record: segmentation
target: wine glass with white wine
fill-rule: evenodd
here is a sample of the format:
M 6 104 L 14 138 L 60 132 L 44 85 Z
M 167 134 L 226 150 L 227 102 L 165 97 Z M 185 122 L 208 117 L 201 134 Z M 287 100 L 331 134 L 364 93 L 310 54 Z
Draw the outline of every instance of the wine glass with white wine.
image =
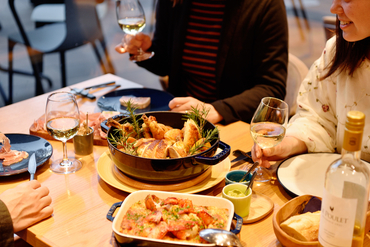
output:
M 116 0 L 116 11 L 117 21 L 121 29 L 127 34 L 131 35 L 135 35 L 143 30 L 146 24 L 146 20 L 144 11 L 141 4 L 139 0 Z M 138 50 L 138 54 L 130 56 L 130 61 L 138 62 L 146 60 L 154 56 L 154 52 L 144 52 L 140 47 Z M 125 35 L 126 42 L 128 41 L 127 39 L 132 36 Z
M 48 132 L 54 139 L 62 141 L 63 145 L 63 158 L 56 160 L 51 164 L 50 169 L 57 173 L 62 173 L 66 174 L 75 172 L 80 169 L 82 165 L 81 161 L 74 159 L 68 159 L 67 154 L 67 150 L 66 141 L 74 137 L 77 133 L 79 129 L 80 121 L 80 115 L 77 103 L 74 95 L 68 92 L 56 92 L 48 96 L 46 107 L 45 117 L 46 123 L 46 127 Z
M 271 148 L 279 144 L 283 139 L 285 135 L 286 130 L 286 126 L 288 121 L 289 112 L 287 103 L 279 99 L 271 97 L 264 97 L 261 101 L 258 107 L 255 112 L 253 117 L 251 121 L 250 128 L 251 135 L 255 143 L 262 149 Z M 271 178 L 269 174 L 265 168 L 259 167 L 257 169 L 257 176 L 255 177 L 255 181 L 262 182 L 268 182 Z

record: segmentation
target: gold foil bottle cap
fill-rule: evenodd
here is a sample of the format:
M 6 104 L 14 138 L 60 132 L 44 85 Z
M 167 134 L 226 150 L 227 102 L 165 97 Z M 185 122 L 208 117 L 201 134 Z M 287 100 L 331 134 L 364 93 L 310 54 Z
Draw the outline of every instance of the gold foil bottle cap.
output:
M 359 111 L 349 111 L 347 114 L 347 118 L 345 126 L 346 129 L 350 131 L 363 131 L 363 130 L 365 123 L 365 114 Z

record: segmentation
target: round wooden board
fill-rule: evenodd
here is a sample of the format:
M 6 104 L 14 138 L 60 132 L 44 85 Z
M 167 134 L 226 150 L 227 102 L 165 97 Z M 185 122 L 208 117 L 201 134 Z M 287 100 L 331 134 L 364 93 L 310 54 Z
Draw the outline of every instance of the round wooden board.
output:
M 255 192 L 256 191 L 252 191 L 252 196 L 249 215 L 245 217 L 243 217 L 243 224 L 247 224 L 252 223 L 258 221 L 262 219 L 271 213 L 274 207 L 274 205 L 271 199 L 266 196 L 260 194 Z M 222 196 L 221 192 L 218 196 L 222 197 Z
M 110 157 L 109 151 L 105 151 L 100 157 L 96 164 L 96 168 L 99 176 L 104 182 L 117 189 L 130 193 L 137 191 L 139 189 L 134 188 L 127 184 L 122 182 L 114 175 L 112 166 L 115 166 Z M 212 170 L 211 175 L 199 183 L 191 187 L 184 189 L 175 191 L 181 193 L 188 193 L 192 194 L 200 192 L 208 189 L 218 184 L 224 180 L 226 175 L 230 170 L 231 165 L 229 157 L 217 164 L 210 167 Z
M 246 224 L 255 222 L 267 216 L 273 210 L 274 206 L 273 201 L 272 203 L 271 199 L 266 196 L 257 193 L 253 191 L 252 196 L 249 215 L 248 216 L 243 218 L 243 224 Z
M 121 171 L 114 165 L 112 167 L 113 173 L 116 177 L 117 179 L 126 184 L 134 188 L 142 190 L 148 190 L 171 191 L 176 191 L 189 188 L 197 184 L 198 184 L 207 178 L 211 176 L 212 169 L 208 169 L 200 175 L 192 179 L 185 181 L 176 183 L 164 183 L 162 184 L 146 182 L 135 180 L 130 177 L 126 175 Z

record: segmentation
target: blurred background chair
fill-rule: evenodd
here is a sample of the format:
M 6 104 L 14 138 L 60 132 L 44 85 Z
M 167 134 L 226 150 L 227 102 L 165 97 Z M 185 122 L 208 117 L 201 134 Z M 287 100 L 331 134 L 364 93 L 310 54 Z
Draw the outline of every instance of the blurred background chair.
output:
M 11 94 L 7 97 L 4 90 L 0 83 L 0 94 L 2 97 L 5 103 L 5 105 L 11 104 L 12 102 L 12 97 L 10 96 Z M 16 74 L 30 76 L 36 76 L 33 72 L 29 72 L 17 70 L 12 69 L 12 74 Z M 45 79 L 48 83 L 50 87 L 52 84 L 52 82 L 50 78 L 46 76 L 41 74 L 42 75 L 39 75 L 41 79 Z M 9 73 L 9 70 L 5 68 L 0 65 L 0 71 L 4 72 Z
M 309 31 L 310 29 L 310 23 L 309 23 L 305 8 L 303 4 L 302 0 L 298 0 L 298 5 L 299 3 L 298 9 L 297 7 L 296 0 L 291 0 L 292 8 L 294 14 L 298 29 L 299 29 L 301 38 L 302 40 L 306 40 L 306 38 L 305 31 Z M 298 10 L 300 10 L 300 12 L 303 18 L 304 26 L 305 24 L 305 29 L 302 27 L 301 22 L 301 18 L 300 18 Z
M 40 27 L 44 25 L 53 23 L 58 22 L 65 22 L 65 4 L 63 3 L 44 3 L 46 4 L 42 4 L 35 6 L 31 14 L 31 20 L 36 23 L 35 24 L 35 28 Z
M 96 9 L 96 0 L 65 0 L 65 21 L 45 25 L 30 31 L 25 31 L 15 8 L 14 0 L 9 0 L 9 5 L 17 25 L 19 29 L 19 33 L 13 34 L 8 36 L 9 78 L 9 92 L 8 103 L 12 103 L 13 85 L 13 49 L 17 43 L 26 45 L 36 83 L 35 91 L 37 95 L 44 93 L 41 81 L 43 69 L 43 55 L 50 53 L 59 52 L 60 56 L 62 87 L 66 87 L 67 83 L 66 76 L 65 52 L 88 43 L 92 45 L 95 54 L 101 66 L 103 73 L 114 73 L 114 69 L 108 54 L 102 30 Z M 104 64 L 96 43 L 99 41 L 105 56 L 107 67 Z
M 335 35 L 336 27 L 336 16 L 323 16 L 323 25 L 325 33 L 326 39 L 327 40 L 328 40 Z
M 8 100 L 4 91 L 0 83 L 0 95 L 1 95 L 5 102 L 6 104 Z M 0 24 L 0 31 L 2 29 L 1 22 Z M 0 71 L 3 71 L 1 67 L 0 66 Z
M 9 97 L 7 97 L 5 92 L 3 88 L 0 83 L 0 95 L 3 99 L 6 106 L 7 105 L 11 103 L 9 100 Z M 34 73 L 30 72 L 23 71 L 17 70 L 12 70 L 12 73 L 15 74 L 30 76 L 34 76 Z M 51 79 L 43 75 L 41 75 L 41 78 L 47 80 L 48 84 L 51 86 L 52 84 Z M 3 67 L 0 64 L 0 71 L 3 72 L 8 73 L 9 71 L 8 69 Z M 0 30 L 2 29 L 1 22 L 0 24 Z
M 64 0 L 41 0 L 39 1 L 33 1 L 34 5 L 36 5 L 32 11 L 31 16 L 31 20 L 35 23 L 35 27 L 40 27 L 46 24 L 49 24 L 57 22 L 65 22 L 65 7 Z M 95 0 L 97 3 L 96 8 L 99 19 L 103 18 L 107 11 L 108 5 L 107 1 L 101 0 Z
M 294 115 L 296 111 L 297 105 L 297 97 L 301 83 L 306 76 L 308 72 L 308 67 L 298 58 L 292 54 L 289 53 L 288 63 L 287 76 L 286 96 L 284 100 L 288 105 L 290 109 L 290 116 Z

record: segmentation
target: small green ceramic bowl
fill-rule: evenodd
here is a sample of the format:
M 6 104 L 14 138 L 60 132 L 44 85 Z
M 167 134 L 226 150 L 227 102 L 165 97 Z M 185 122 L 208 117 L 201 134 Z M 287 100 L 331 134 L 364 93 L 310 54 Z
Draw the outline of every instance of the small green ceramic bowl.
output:
M 227 173 L 225 177 L 225 185 L 236 183 L 240 183 L 240 181 L 247 172 L 248 171 L 240 170 L 235 170 Z M 248 174 L 244 181 L 240 184 L 248 185 L 252 176 L 252 173 L 251 173 L 249 174 Z

